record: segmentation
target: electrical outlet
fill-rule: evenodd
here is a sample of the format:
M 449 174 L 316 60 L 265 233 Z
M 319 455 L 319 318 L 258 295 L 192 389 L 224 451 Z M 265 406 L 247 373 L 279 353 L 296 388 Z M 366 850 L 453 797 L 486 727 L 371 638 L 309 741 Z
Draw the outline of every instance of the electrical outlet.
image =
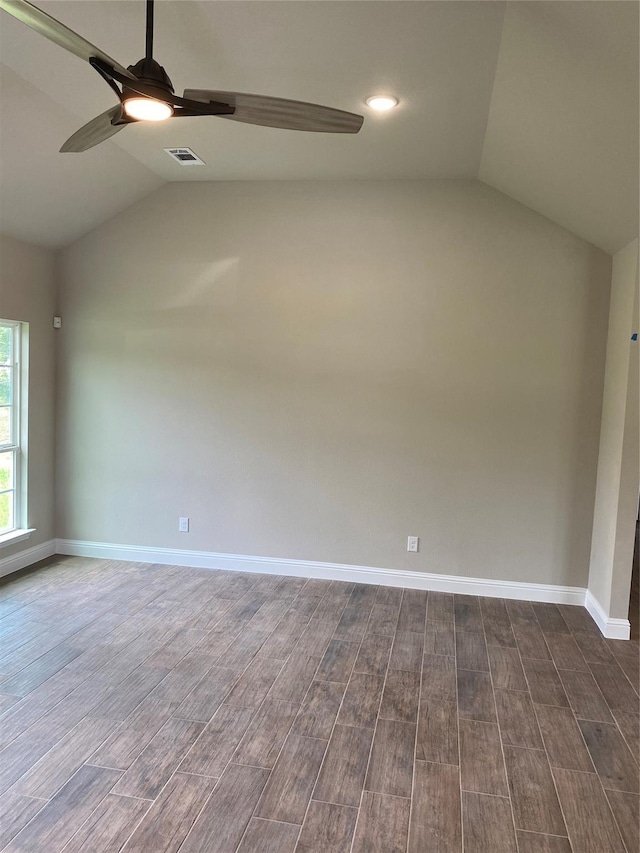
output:
M 415 536 L 409 536 L 407 542 L 407 552 L 418 552 L 419 544 L 419 537 Z
M 189 517 L 179 517 L 179 532 L 183 532 L 188 533 L 189 531 Z

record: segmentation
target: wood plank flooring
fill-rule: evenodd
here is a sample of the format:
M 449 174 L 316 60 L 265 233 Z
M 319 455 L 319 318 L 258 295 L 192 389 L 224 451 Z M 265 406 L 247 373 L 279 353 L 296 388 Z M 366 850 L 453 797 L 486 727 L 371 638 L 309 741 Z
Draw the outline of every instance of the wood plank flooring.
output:
M 59 557 L 0 583 L 0 849 L 12 853 L 468 853 L 638 853 L 639 642 L 606 641 L 583 608 L 295 578 Z

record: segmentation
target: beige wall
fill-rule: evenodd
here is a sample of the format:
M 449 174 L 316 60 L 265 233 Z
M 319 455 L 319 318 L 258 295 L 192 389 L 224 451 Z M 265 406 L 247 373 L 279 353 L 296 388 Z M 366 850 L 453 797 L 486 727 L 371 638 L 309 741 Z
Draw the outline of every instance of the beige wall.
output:
M 0 317 L 29 323 L 29 411 L 28 450 L 28 525 L 37 529 L 27 541 L 0 548 L 0 559 L 51 540 L 54 536 L 54 500 L 55 344 L 52 320 L 55 310 L 54 258 L 52 252 L 5 236 L 0 236 Z
M 589 578 L 589 588 L 609 618 L 627 618 L 640 475 L 639 470 L 639 402 L 638 343 L 631 342 L 631 333 L 638 330 L 638 239 L 614 255 L 613 265 L 602 421 Z
M 542 217 L 476 181 L 412 182 L 169 184 L 61 252 L 60 294 L 64 325 L 59 341 L 58 470 L 58 535 L 62 538 L 326 561 L 480 577 L 585 586 L 588 573 L 609 301 L 610 257 Z M 421 536 L 420 554 L 406 553 L 408 534 Z M 191 533 L 177 533 L 179 515 L 191 517 Z

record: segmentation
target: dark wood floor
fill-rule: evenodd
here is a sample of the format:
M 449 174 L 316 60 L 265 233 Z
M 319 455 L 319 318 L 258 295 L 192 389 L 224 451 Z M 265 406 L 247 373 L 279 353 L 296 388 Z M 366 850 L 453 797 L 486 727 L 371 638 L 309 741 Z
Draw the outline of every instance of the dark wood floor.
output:
M 322 581 L 58 557 L 45 567 L 2 584 L 0 668 L 0 848 L 13 853 L 116 853 L 312 853 L 626 853 L 638 852 L 638 642 L 604 641 L 585 609 Z

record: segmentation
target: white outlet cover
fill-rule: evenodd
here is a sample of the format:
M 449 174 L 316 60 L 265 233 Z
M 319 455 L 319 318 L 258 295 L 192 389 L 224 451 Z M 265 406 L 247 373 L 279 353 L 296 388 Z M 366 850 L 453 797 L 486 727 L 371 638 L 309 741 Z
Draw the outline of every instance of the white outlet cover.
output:
M 189 517 L 179 517 L 179 532 L 189 532 Z
M 407 552 L 418 552 L 419 546 L 419 537 L 415 536 L 409 536 L 407 542 Z

